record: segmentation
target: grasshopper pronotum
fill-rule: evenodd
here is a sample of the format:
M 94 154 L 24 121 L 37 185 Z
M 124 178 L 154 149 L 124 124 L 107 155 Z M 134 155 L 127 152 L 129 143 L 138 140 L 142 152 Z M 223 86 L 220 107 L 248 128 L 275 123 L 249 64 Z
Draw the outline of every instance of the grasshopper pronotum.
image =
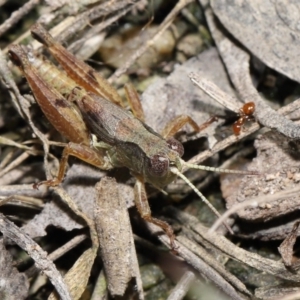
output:
M 127 167 L 136 178 L 135 191 L 135 201 L 139 212 L 144 219 L 157 225 L 169 236 L 172 248 L 175 248 L 175 238 L 171 226 L 165 222 L 152 217 L 146 194 L 144 182 L 148 182 L 160 190 L 172 181 L 178 176 L 185 180 L 200 197 L 204 201 L 208 203 L 206 199 L 196 188 L 181 172 L 183 165 L 193 168 L 212 171 L 225 171 L 214 168 L 187 164 L 180 158 L 183 154 L 183 145 L 172 137 L 184 124 L 188 123 L 197 131 L 208 125 L 211 121 L 207 122 L 200 127 L 188 116 L 179 116 L 167 125 L 163 135 L 157 133 L 141 121 L 143 117 L 136 93 L 130 85 L 126 87 L 127 97 L 136 116 L 122 108 L 122 100 L 116 91 L 94 70 L 65 49 L 62 45 L 56 42 L 41 25 L 37 24 L 32 27 L 32 36 L 46 46 L 51 53 L 66 71 L 67 75 L 63 73 L 46 61 L 40 60 L 31 55 L 22 46 L 12 45 L 9 52 L 12 61 L 22 70 L 37 101 L 46 116 L 56 129 L 70 141 L 64 149 L 57 178 L 41 182 L 35 185 L 35 188 L 42 184 L 54 187 L 63 181 L 69 155 L 75 156 L 93 165 L 105 170 L 117 167 Z M 226 172 L 242 174 L 253 174 L 253 172 L 244 172 L 232 170 Z M 92 142 L 91 134 L 100 142 Z M 209 203 L 208 205 L 217 213 L 215 209 Z

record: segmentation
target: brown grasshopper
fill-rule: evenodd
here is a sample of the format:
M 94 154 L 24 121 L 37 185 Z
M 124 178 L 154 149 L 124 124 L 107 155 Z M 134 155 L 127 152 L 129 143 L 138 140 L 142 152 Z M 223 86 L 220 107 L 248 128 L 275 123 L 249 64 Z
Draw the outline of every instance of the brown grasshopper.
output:
M 145 181 L 161 190 L 178 176 L 184 179 L 201 198 L 207 203 L 206 199 L 196 188 L 181 172 L 182 166 L 186 165 L 191 168 L 213 171 L 224 171 L 216 168 L 186 164 L 181 158 L 185 149 L 180 142 L 171 137 L 176 132 L 184 125 L 188 123 L 198 132 L 209 125 L 214 120 L 210 120 L 199 127 L 189 116 L 180 116 L 168 124 L 162 136 L 143 123 L 143 115 L 137 94 L 131 86 L 126 86 L 127 99 L 135 116 L 122 107 L 122 100 L 118 94 L 96 71 L 69 52 L 61 45 L 40 25 L 36 23 L 31 30 L 33 37 L 46 46 L 51 53 L 69 75 L 64 74 L 48 62 L 42 61 L 31 55 L 19 45 L 11 45 L 9 52 L 10 58 L 22 71 L 27 80 L 36 100 L 46 116 L 56 129 L 70 141 L 64 149 L 57 178 L 34 184 L 35 188 L 42 184 L 50 186 L 56 186 L 62 182 L 66 169 L 68 156 L 72 155 L 104 170 L 108 170 L 115 167 L 127 167 L 136 178 L 135 191 L 135 201 L 138 211 L 145 220 L 159 226 L 170 238 L 171 246 L 175 250 L 175 238 L 171 226 L 159 219 L 152 217 L 145 189 Z M 226 170 L 231 173 L 253 174 L 253 172 L 244 172 L 232 170 Z M 218 214 L 216 210 L 209 203 L 208 205 Z

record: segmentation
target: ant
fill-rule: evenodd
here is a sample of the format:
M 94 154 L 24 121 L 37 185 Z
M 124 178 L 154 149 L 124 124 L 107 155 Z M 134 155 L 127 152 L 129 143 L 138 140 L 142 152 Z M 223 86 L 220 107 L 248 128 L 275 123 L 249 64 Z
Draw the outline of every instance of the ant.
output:
M 248 102 L 243 105 L 243 106 L 239 111 L 239 118 L 237 121 L 236 120 L 232 126 L 233 131 L 236 136 L 238 136 L 240 133 L 243 125 L 248 121 L 254 117 L 253 115 L 255 111 L 255 103 L 253 102 Z

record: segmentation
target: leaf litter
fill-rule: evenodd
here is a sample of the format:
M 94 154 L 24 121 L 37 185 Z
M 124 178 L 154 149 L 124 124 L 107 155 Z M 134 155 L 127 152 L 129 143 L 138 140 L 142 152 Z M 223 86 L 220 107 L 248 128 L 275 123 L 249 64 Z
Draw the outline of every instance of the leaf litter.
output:
M 223 118 L 226 114 L 226 110 L 190 82 L 187 76 L 191 72 L 195 72 L 217 84 L 219 88 L 234 97 L 236 95 L 228 82 L 224 68 L 215 49 L 210 49 L 180 66 L 176 66 L 175 71 L 168 77 L 157 81 L 147 89 L 143 96 L 143 106 L 146 112 L 147 124 L 159 131 L 167 121 L 176 115 L 184 113 L 190 115 L 200 123 L 207 120 L 210 114 L 217 114 Z M 279 25 L 279 33 L 283 30 L 282 22 L 288 25 L 288 30 L 283 31 L 289 40 L 290 29 L 294 29 L 293 14 L 288 14 L 297 3 L 290 1 L 278 1 L 275 6 L 273 2 L 259 3 L 259 10 L 256 2 L 251 2 L 247 7 L 253 11 L 245 17 L 248 17 L 248 23 L 239 20 L 233 29 L 227 20 L 234 20 L 242 14 L 243 10 L 236 10 L 233 15 L 227 16 L 221 15 L 228 11 L 219 9 L 226 1 L 212 1 L 212 6 L 220 20 L 231 33 L 253 53 L 267 65 L 296 80 L 300 80 L 295 61 L 292 56 L 296 55 L 290 51 L 295 45 L 289 44 L 290 40 L 284 45 L 277 46 L 279 34 L 273 39 L 274 28 L 269 25 L 276 10 L 282 21 L 273 24 Z M 297 141 L 291 137 L 287 138 L 273 131 L 258 137 L 255 142 L 258 153 L 257 158 L 253 160 L 250 169 L 260 170 L 266 167 L 266 171 L 258 177 L 243 178 L 236 196 L 231 186 L 230 197 L 226 197 L 229 204 L 240 202 L 250 197 L 275 193 L 281 190 L 295 187 L 299 179 L 298 170 L 297 149 Z M 88 216 L 92 219 L 93 201 L 95 194 L 93 187 L 102 175 L 98 171 L 82 169 L 82 165 L 74 164 L 70 169 L 63 187 L 71 194 L 73 199 Z M 45 210 L 22 228 L 33 237 L 44 236 L 47 226 L 55 224 L 68 230 L 82 227 L 83 222 L 69 216 L 63 208 L 59 208 L 58 201 L 45 204 Z M 293 213 L 298 202 L 297 195 L 287 199 L 291 201 L 282 200 L 250 208 L 247 212 L 243 211 L 239 212 L 239 217 L 253 218 L 250 220 L 271 220 L 286 212 Z M 207 136 L 210 148 L 204 153 L 213 152 L 220 144 L 213 135 L 214 135 L 223 121 L 221 119 L 196 137 Z M 265 51 L 266 43 L 249 38 L 258 35 L 253 35 L 252 28 L 263 35 L 269 34 L 278 58 Z M 281 266 L 276 265 L 278 271 L 274 272 L 267 268 L 267 260 L 265 270 L 259 265 L 265 260 L 260 256 L 261 261 L 251 266 L 263 271 L 292 280 L 299 281 L 296 277 L 282 271 Z M 259 28 L 254 27 L 251 18 L 255 17 L 262 18 L 256 13 L 264 11 L 267 17 Z M 290 233 L 295 222 L 291 221 L 284 234 L 273 228 L 273 233 L 282 239 Z M 217 286 L 231 294 L 232 299 L 241 299 L 240 295 L 236 294 L 227 285 L 222 286 L 221 282 L 217 282 Z M 122 197 L 129 195 L 127 202 L 132 202 L 133 192 L 129 185 L 128 192 L 124 192 L 125 185 L 121 185 L 120 190 Z M 79 175 L 72 177 L 72 171 L 78 175 L 78 171 L 85 175 L 89 174 L 90 178 L 86 184 Z M 237 27 L 244 28 L 241 24 L 251 25 L 242 33 L 236 33 Z M 259 106 L 258 121 L 263 120 L 264 108 Z M 237 258 L 247 264 L 247 256 L 235 254 Z M 186 258 L 191 264 L 195 263 L 194 257 L 190 253 Z M 82 197 L 91 199 L 90 203 L 82 204 Z M 184 141 L 195 136 L 189 134 L 181 137 Z M 233 77 L 232 81 L 241 95 L 238 84 Z M 222 187 L 225 196 L 227 188 L 222 180 Z M 262 290 L 257 289 L 257 294 L 264 298 Z M 241 137 L 236 137 L 235 142 L 248 134 L 243 132 Z M 260 231 L 255 238 L 262 237 L 264 231 Z M 272 8 L 268 11 L 263 4 L 269 4 Z M 288 63 L 282 68 L 282 57 Z M 227 244 L 227 249 L 236 249 L 231 245 Z M 242 97 L 241 105 L 248 99 Z M 162 109 L 157 109 L 157 102 L 161 105 Z M 272 295 L 279 295 L 279 289 Z M 235 140 L 230 136 L 231 141 L 228 145 Z M 242 289 L 244 296 L 248 293 Z M 233 185 L 237 188 L 237 180 Z M 282 6 L 287 3 L 292 6 Z M 269 119 L 274 118 L 271 113 Z M 185 131 L 190 132 L 188 126 Z M 296 149 L 293 154 L 291 148 Z M 268 236 L 266 230 L 264 236 Z M 215 245 L 215 241 L 210 241 Z

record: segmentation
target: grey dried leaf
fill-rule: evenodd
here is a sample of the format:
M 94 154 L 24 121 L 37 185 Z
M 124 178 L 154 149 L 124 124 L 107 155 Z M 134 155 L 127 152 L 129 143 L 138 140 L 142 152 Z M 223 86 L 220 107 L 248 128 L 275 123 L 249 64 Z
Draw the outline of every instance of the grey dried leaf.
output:
M 137 283 L 136 287 L 139 294 L 139 299 L 143 299 L 143 294 L 139 270 L 130 221 L 125 199 L 121 195 L 117 186 L 117 181 L 113 178 L 107 177 L 103 177 L 96 187 L 97 197 L 95 202 L 94 217 L 100 245 L 101 256 L 103 261 L 108 288 L 112 296 L 124 296 L 132 277 Z
M 59 8 L 64 7 L 64 11 L 68 13 L 69 14 L 75 14 L 81 11 L 89 5 L 95 4 L 96 3 L 100 1 L 98 0 L 88 0 L 74 1 L 62 0 L 58 0 L 52 1 L 46 0 L 47 5 L 53 10 L 55 10 Z
M 283 285 L 275 286 L 270 286 L 258 288 L 255 291 L 255 296 L 259 299 L 268 299 L 277 300 L 284 299 L 286 296 L 291 297 L 293 297 L 289 299 L 297 299 L 297 296 L 299 296 L 299 293 L 300 289 L 296 285 L 284 283 L 284 287 Z M 295 295 L 296 297 L 291 296 L 295 294 L 298 293 L 297 295 Z
M 65 206 L 59 201 L 53 201 L 46 203 L 42 211 L 26 224 L 21 229 L 28 235 L 33 238 L 40 237 L 47 235 L 46 228 L 51 225 L 65 230 L 70 231 L 74 229 L 80 228 L 84 227 L 80 219 L 75 219 L 70 216 L 70 210 Z M 72 216 L 74 217 L 74 213 Z
M 212 48 L 176 67 L 172 74 L 166 78 L 155 81 L 142 95 L 142 105 L 146 115 L 146 123 L 158 132 L 161 132 L 165 125 L 176 116 L 184 114 L 192 117 L 199 125 L 205 122 L 212 115 L 225 116 L 225 109 L 192 83 L 188 75 L 192 72 L 202 75 L 214 82 L 216 82 L 221 89 L 231 95 L 234 95 L 234 92 L 230 85 L 223 65 L 217 53 L 216 49 Z M 213 136 L 215 129 L 220 123 L 220 121 L 214 123 L 202 132 L 194 136 L 195 138 L 202 136 L 210 137 L 210 146 L 213 146 L 215 140 Z M 192 132 L 192 128 L 184 127 L 185 131 Z
M 293 219 L 292 221 L 288 222 L 285 221 L 281 223 L 277 226 L 275 225 L 272 227 L 268 226 L 268 224 L 263 224 L 263 225 L 260 223 L 259 229 L 249 233 L 243 233 L 242 237 L 249 239 L 259 239 L 263 241 L 278 240 L 282 240 L 286 238 L 292 230 L 295 223 L 295 222 L 300 221 L 300 219 Z
M 200 223 L 197 218 L 174 208 L 170 206 L 167 209 L 169 214 L 173 214 L 177 221 L 178 221 L 182 224 L 188 224 L 191 230 L 199 236 L 195 238 L 201 243 L 205 245 L 208 241 L 209 245 L 209 251 L 211 252 L 215 249 L 219 250 L 225 255 L 235 260 L 243 263 L 249 266 L 261 271 L 285 280 L 289 280 L 293 282 L 299 282 L 299 273 L 294 273 L 287 270 L 282 261 L 263 257 L 256 253 L 250 252 L 246 250 L 241 248 L 227 239 L 227 238 L 216 233 L 211 231 Z M 200 268 L 200 274 L 202 271 Z M 195 263 L 192 265 L 195 266 Z M 182 239 L 178 237 L 180 240 Z
M 28 253 L 29 256 L 34 260 L 36 267 L 46 274 L 55 288 L 61 299 L 71 300 L 71 298 L 67 287 L 60 273 L 57 269 L 52 260 L 50 260 L 46 252 L 34 241 L 17 226 L 6 218 L 4 215 L 0 214 L 0 230 L 6 238 L 10 239 L 15 243 L 21 248 Z
M 300 9 L 300 5 L 299 1 L 289 0 L 274 1 L 268 0 L 263 1 L 257 0 L 248 1 L 246 0 L 212 0 L 211 5 L 214 12 L 227 30 L 241 43 L 268 66 L 296 81 L 300 82 L 300 75 L 299 48 L 300 44 L 299 17 L 298 13 Z
M 297 265 L 297 261 L 294 261 L 293 253 L 294 253 L 293 249 L 297 238 L 297 234 L 300 223 L 299 221 L 295 223 L 292 230 L 278 248 L 278 250 L 280 253 L 283 261 L 286 267 L 290 267 L 293 268 Z M 299 261 L 298 264 L 299 266 Z
M 238 46 L 226 36 L 214 18 L 212 13 L 209 9 L 206 13 L 207 21 L 214 39 L 227 70 L 233 84 L 243 103 L 245 103 L 250 101 L 255 103 L 256 109 L 254 114 L 256 119 L 260 124 L 270 128 L 275 129 L 288 137 L 296 139 L 300 137 L 300 130 L 299 125 L 297 125 L 293 122 L 275 111 L 263 100 L 254 86 L 253 81 L 249 73 L 250 67 L 249 63 L 250 59 L 250 55 L 244 50 Z
M 93 219 L 94 211 L 94 202 L 96 195 L 95 185 L 106 173 L 89 165 L 84 164 L 74 164 L 69 170 L 64 181 L 63 186 L 71 197 L 81 210 L 84 213 L 90 218 Z M 21 228 L 32 238 L 46 235 L 46 231 L 47 226 L 52 225 L 65 230 L 70 231 L 74 229 L 82 228 L 85 224 L 71 212 L 70 214 L 70 209 L 59 199 L 45 204 L 44 209 L 25 225 Z M 118 183 L 118 187 L 122 196 L 125 200 L 128 207 L 133 206 L 134 198 L 133 188 L 127 184 Z
M 28 295 L 29 286 L 29 282 L 27 277 L 24 273 L 20 273 L 14 266 L 14 263 L 10 254 L 6 249 L 3 243 L 3 238 L 0 241 L 0 279 L 1 283 L 0 292 L 0 298 L 3 299 L 18 300 L 25 299 Z
M 73 300 L 76 300 L 80 298 L 86 288 L 92 267 L 94 263 L 95 258 L 97 254 L 97 249 L 90 248 L 83 253 L 64 277 L 64 280 L 69 290 Z M 54 291 L 49 297 L 48 300 L 52 300 L 59 299 Z
M 235 187 L 238 186 L 235 192 L 231 189 L 231 193 L 226 192 L 231 185 L 229 177 L 223 175 L 221 184 L 222 192 L 224 193 L 228 208 L 232 207 L 235 203 L 239 203 L 258 196 L 264 197 L 265 195 L 274 194 L 279 191 L 288 190 L 295 188 L 299 185 L 300 175 L 300 161 L 297 146 L 294 140 L 289 139 L 278 133 L 271 131 L 258 137 L 255 142 L 255 146 L 257 150 L 257 157 L 251 163 L 247 169 L 260 172 L 263 175 L 253 176 L 248 176 L 241 178 L 241 182 L 234 182 Z M 269 220 L 289 213 L 298 210 L 300 199 L 297 192 L 290 197 L 286 197 L 282 200 L 272 201 L 261 205 L 248 207 L 237 212 L 240 218 L 250 221 L 261 221 L 265 222 Z

